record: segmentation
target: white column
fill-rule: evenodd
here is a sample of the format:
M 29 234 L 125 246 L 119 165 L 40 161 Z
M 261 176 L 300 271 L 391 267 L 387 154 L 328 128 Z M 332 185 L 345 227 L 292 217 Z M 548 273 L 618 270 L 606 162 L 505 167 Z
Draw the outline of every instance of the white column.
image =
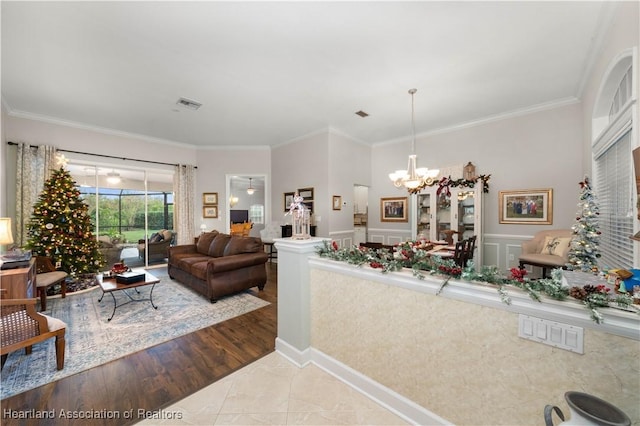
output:
M 281 239 L 274 239 L 278 255 L 278 308 L 276 350 L 300 366 L 304 365 L 309 362 L 310 336 L 310 308 L 309 269 L 308 258 L 316 253 L 317 247 L 321 246 L 324 238 L 312 238 L 304 240 L 294 240 L 290 238 Z

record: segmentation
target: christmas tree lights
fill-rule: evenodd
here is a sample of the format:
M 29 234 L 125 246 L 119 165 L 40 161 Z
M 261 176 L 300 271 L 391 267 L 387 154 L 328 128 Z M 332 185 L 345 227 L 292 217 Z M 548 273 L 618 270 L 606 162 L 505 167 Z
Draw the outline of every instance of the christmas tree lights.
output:
M 93 233 L 93 227 L 88 211 L 88 206 L 80 197 L 80 193 L 68 171 L 62 167 L 53 172 L 51 178 L 47 180 L 37 202 L 34 207 L 27 230 L 28 239 L 27 247 L 32 250 L 33 255 L 44 256 L 51 258 L 56 268 L 63 270 L 73 276 L 85 273 L 93 273 L 99 270 L 104 263 L 97 241 Z
M 583 181 L 579 183 L 581 188 L 578 206 L 579 208 L 576 219 L 576 223 L 572 227 L 573 234 L 568 255 L 568 267 L 572 269 L 584 271 L 597 271 L 597 260 L 600 256 L 598 246 L 599 238 L 601 233 L 598 228 L 598 222 L 599 208 L 594 194 L 590 185 L 589 178 L 585 177 Z

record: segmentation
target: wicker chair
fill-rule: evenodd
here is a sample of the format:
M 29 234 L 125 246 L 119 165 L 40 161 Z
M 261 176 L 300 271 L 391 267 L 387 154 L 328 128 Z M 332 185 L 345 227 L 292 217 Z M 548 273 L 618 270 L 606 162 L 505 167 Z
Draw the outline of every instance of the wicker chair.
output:
M 61 284 L 61 297 L 65 299 L 67 290 L 66 283 L 67 273 L 63 271 L 57 271 L 52 263 L 50 258 L 41 256 L 36 256 L 36 269 L 37 273 L 36 278 L 36 282 L 37 294 L 40 298 L 41 311 L 46 311 L 47 293 L 47 288 L 56 284 Z
M 61 320 L 36 312 L 35 307 L 37 299 L 0 299 L 0 314 L 1 318 L 0 341 L 1 368 L 4 364 L 9 353 L 24 348 L 27 355 L 32 353 L 32 345 L 41 342 L 55 336 L 57 370 L 61 370 L 64 366 L 65 340 L 66 324 Z

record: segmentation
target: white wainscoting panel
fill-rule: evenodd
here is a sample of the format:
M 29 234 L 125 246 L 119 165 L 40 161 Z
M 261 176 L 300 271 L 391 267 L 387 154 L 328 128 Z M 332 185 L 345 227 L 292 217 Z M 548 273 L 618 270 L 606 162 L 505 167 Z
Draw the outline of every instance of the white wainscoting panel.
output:
M 485 242 L 483 245 L 483 261 L 484 265 L 499 265 L 499 244 L 495 243 L 489 243 Z

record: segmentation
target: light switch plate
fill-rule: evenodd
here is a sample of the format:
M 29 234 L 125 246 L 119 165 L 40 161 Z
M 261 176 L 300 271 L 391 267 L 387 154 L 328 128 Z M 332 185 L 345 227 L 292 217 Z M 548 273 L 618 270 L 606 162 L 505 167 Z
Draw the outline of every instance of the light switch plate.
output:
M 584 332 L 583 328 L 548 320 L 520 314 L 519 317 L 519 328 L 518 333 L 519 337 L 529 340 L 577 353 L 584 354 L 584 349 L 583 344 Z

